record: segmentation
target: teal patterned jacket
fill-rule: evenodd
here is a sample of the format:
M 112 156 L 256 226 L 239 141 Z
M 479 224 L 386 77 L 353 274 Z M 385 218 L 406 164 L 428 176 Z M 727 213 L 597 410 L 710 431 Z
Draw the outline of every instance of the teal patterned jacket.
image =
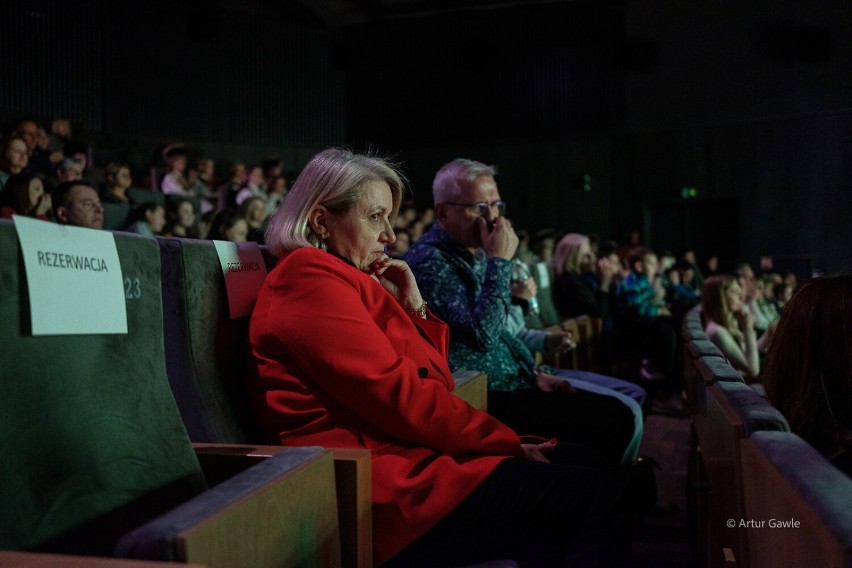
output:
M 415 276 L 421 293 L 433 313 L 450 326 L 449 366 L 453 370 L 477 370 L 487 374 L 489 391 L 512 391 L 532 388 L 535 359 L 523 342 L 507 330 L 506 321 L 509 316 L 510 300 L 511 261 L 499 258 L 488 258 L 481 249 L 472 254 L 454 241 L 435 223 L 424 235 L 413 244 L 405 257 Z

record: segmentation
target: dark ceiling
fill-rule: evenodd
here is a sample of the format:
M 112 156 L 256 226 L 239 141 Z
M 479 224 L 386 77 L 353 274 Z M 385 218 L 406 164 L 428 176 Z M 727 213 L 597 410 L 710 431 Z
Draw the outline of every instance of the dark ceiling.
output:
M 229 6 L 239 10 L 260 11 L 286 17 L 290 20 L 311 28 L 334 30 L 349 26 L 378 21 L 454 12 L 498 9 L 516 6 L 566 3 L 577 0 L 237 0 L 228 2 Z

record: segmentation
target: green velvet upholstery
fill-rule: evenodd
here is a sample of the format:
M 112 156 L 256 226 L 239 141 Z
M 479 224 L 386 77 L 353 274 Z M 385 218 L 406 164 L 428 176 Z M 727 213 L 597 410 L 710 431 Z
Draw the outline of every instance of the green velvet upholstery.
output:
M 140 520 L 134 516 L 143 509 L 152 516 L 203 490 L 206 485 L 168 385 L 164 361 L 158 244 L 153 239 L 127 234 L 114 235 L 124 278 L 131 278 L 132 288 L 126 303 L 129 334 L 32 337 L 30 332 L 29 303 L 22 258 L 13 224 L 0 222 L 0 351 L 4 360 L 0 372 L 0 446 L 5 450 L 0 465 L 0 549 L 54 549 L 107 554 L 113 537 Z M 92 305 L 90 317 L 98 317 L 98 305 Z M 69 290 L 68 302 L 74 302 L 73 291 Z M 148 508 L 137 506 L 150 500 Z
M 228 308 L 227 292 L 217 253 L 212 241 L 172 238 L 159 238 L 163 271 L 164 317 L 166 322 L 165 339 L 168 376 L 191 439 L 195 442 L 228 443 L 258 442 L 244 384 L 245 363 L 249 318 L 230 319 Z M 268 269 L 274 268 L 275 258 L 266 254 L 265 259 Z

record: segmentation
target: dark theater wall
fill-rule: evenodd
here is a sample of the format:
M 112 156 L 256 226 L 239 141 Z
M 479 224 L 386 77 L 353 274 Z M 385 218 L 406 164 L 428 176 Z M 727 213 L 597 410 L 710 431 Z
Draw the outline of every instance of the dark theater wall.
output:
M 110 2 L 106 0 L 7 0 L 0 3 L 1 119 L 27 114 L 69 117 L 96 141 L 131 149 L 147 161 L 156 143 L 179 139 L 200 145 L 215 157 L 254 160 L 271 153 L 282 155 L 290 168 L 299 169 L 318 148 L 338 144 L 390 153 L 405 163 L 417 203 L 428 204 L 433 173 L 450 158 L 465 156 L 498 165 L 501 191 L 517 228 L 591 232 L 624 240 L 631 229 L 640 229 L 651 246 L 676 252 L 685 245 L 704 251 L 720 249 L 755 263 L 762 256 L 807 258 L 813 267 L 833 272 L 852 268 L 852 225 L 849 221 L 852 140 L 852 5 L 846 0 L 723 2 L 572 0 L 561 2 L 498 2 L 480 9 L 464 9 L 465 3 L 420 3 L 425 12 L 409 17 L 385 17 L 338 28 L 305 15 L 308 5 L 288 0 Z M 697 194 L 687 205 L 681 197 L 682 188 L 694 188 Z M 713 217 L 729 206 L 734 220 Z M 662 214 L 673 218 L 651 226 Z
M 0 3 L 0 32 L 2 36 L 3 86 L 0 101 L 3 119 L 26 113 L 42 117 L 65 116 L 90 133 L 95 143 L 114 144 L 183 140 L 213 153 L 245 160 L 274 151 L 295 167 L 323 146 L 345 142 L 345 87 L 334 65 L 329 32 L 289 20 L 287 14 L 263 9 L 261 2 L 248 10 L 229 2 L 182 1 L 34 0 L 10 0 Z

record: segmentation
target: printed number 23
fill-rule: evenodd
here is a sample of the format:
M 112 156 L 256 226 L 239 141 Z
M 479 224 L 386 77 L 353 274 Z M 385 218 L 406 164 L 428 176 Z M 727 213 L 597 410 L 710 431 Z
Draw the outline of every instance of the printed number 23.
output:
M 139 278 L 132 278 L 124 278 L 124 282 L 125 292 L 126 299 L 139 299 L 142 294 L 141 290 L 141 286 Z

